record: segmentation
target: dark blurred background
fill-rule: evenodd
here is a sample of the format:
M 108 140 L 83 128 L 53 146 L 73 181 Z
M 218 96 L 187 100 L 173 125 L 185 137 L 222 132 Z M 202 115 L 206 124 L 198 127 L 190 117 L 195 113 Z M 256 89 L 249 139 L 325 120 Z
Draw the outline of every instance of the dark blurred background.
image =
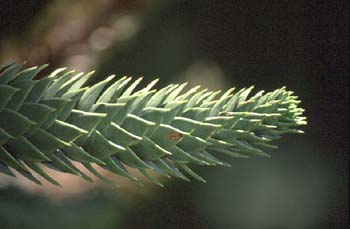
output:
M 149 0 L 100 0 L 55 1 L 41 0 L 32 1 L 10 0 L 0 0 L 0 62 L 27 60 L 28 66 L 50 63 L 49 71 L 57 67 L 65 66 L 83 71 L 96 70 L 95 83 L 111 74 L 140 76 L 145 75 L 145 83 L 159 76 L 161 86 L 174 82 L 190 81 L 190 85 L 200 84 L 213 90 L 255 85 L 257 90 L 271 90 L 285 85 L 299 95 L 309 123 L 304 129 L 307 134 L 300 136 L 286 136 L 278 142 L 279 149 L 271 151 L 271 159 L 253 158 L 246 160 L 230 159 L 232 168 L 195 168 L 208 181 L 204 185 L 195 181 L 189 183 L 177 180 L 166 181 L 166 188 L 158 188 L 151 184 L 142 189 L 123 181 L 120 190 L 112 190 L 102 185 L 81 184 L 69 177 L 61 177 L 64 188 L 57 189 L 47 185 L 43 188 L 38 188 L 21 179 L 15 180 L 0 176 L 0 228 L 349 228 L 348 188 L 349 118 L 349 55 L 348 48 L 349 4 L 345 1 L 290 1 L 286 0 L 272 1 Z

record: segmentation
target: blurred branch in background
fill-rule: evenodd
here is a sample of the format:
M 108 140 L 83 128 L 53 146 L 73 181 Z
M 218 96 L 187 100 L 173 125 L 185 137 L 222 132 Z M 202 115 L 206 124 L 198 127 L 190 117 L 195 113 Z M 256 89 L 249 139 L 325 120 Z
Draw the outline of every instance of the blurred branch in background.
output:
M 32 1 L 38 3 L 24 3 L 20 1 L 8 1 L 3 7 L 14 9 L 24 7 L 24 12 L 31 11 L 36 12 L 30 23 L 22 26 L 19 31 L 18 25 L 3 23 L 2 27 L 8 27 L 9 34 L 3 34 L 0 45 L 1 50 L 0 59 L 2 63 L 11 60 L 28 61 L 28 65 L 37 64 L 50 63 L 52 68 L 63 66 L 72 67 L 80 71 L 90 71 L 95 65 L 99 52 L 109 47 L 113 42 L 117 43 L 122 41 L 126 41 L 136 33 L 140 22 L 138 18 L 142 13 L 154 4 L 155 1 L 149 0 L 118 0 L 120 1 L 108 0 L 95 1 L 89 0 L 84 0 L 72 1 L 65 0 L 61 1 L 53 1 L 49 3 L 46 1 Z M 17 31 L 21 32 L 21 36 L 16 36 Z M 9 15 L 7 20 L 11 20 L 13 15 Z M 3 33 L 7 33 L 8 31 L 1 30 Z M 11 29 L 14 34 L 10 36 Z

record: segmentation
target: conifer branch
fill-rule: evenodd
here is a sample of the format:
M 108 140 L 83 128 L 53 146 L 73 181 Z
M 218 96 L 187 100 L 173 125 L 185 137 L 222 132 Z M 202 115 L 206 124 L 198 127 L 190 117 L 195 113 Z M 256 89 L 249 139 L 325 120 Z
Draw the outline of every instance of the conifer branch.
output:
M 129 76 L 114 80 L 114 75 L 90 87 L 84 86 L 93 73 L 83 74 L 61 68 L 54 71 L 46 77 L 39 80 L 33 78 L 47 66 L 34 67 L 22 70 L 22 64 L 13 63 L 0 66 L 0 172 L 12 176 L 14 170 L 39 185 L 40 181 L 32 174 L 35 172 L 53 184 L 60 185 L 57 181 L 46 173 L 42 166 L 62 172 L 77 175 L 90 182 L 92 178 L 73 165 L 72 161 L 80 162 L 93 174 L 105 182 L 114 185 L 114 183 L 99 173 L 91 164 L 96 164 L 102 168 L 139 183 L 139 180 L 128 171 L 125 165 L 137 169 L 154 183 L 163 186 L 148 172 L 152 170 L 160 174 L 188 180 L 187 175 L 204 182 L 204 179 L 189 168 L 192 164 L 216 166 L 230 166 L 216 157 L 221 154 L 239 158 L 246 158 L 253 155 L 270 157 L 263 149 L 274 149 L 272 142 L 287 133 L 303 133 L 298 127 L 306 124 L 306 119 L 303 115 L 303 109 L 298 107 L 299 101 L 297 96 L 283 88 L 267 93 L 261 91 L 251 96 L 252 87 L 242 89 L 234 93 L 234 87 L 224 93 L 202 90 L 198 86 L 184 92 L 186 84 L 172 84 L 158 90 L 153 89 L 158 80 L 153 81 L 143 89 L 135 90 L 142 79 L 132 81 Z

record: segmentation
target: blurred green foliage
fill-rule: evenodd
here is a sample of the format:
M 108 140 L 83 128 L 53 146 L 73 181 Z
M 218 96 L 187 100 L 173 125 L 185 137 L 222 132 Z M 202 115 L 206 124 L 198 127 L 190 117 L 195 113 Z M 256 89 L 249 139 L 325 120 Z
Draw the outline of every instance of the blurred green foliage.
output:
M 121 220 L 122 215 L 115 213 L 120 211 L 121 207 L 116 200 L 112 198 L 101 190 L 90 193 L 88 197 L 73 199 L 68 199 L 58 202 L 54 202 L 42 196 L 35 194 L 29 194 L 12 187 L 0 189 L 0 214 L 1 228 L 28 228 L 32 229 L 45 228 L 56 229 L 63 228 L 68 229 L 83 228 L 87 229 L 104 228 L 114 228 Z

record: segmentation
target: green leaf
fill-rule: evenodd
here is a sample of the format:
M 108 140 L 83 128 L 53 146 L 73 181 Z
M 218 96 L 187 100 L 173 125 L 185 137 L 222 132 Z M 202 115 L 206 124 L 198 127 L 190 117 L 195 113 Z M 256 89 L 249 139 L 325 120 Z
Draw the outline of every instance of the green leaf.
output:
M 32 127 L 36 124 L 36 123 L 30 120 L 21 114 L 17 112 L 10 110 L 7 108 L 0 112 L 0 128 L 7 132 L 10 135 L 14 137 L 19 137 L 23 135 Z
M 6 106 L 11 99 L 14 94 L 19 90 L 21 90 L 7 85 L 1 85 L 0 83 L 0 111 L 2 111 Z
M 92 87 L 87 90 L 83 95 L 80 100 L 78 107 L 78 109 L 85 111 L 91 111 L 92 106 L 94 105 L 100 94 L 102 90 L 108 82 L 114 78 L 114 76 L 110 76 L 105 80 L 98 83 Z
M 1 161 L 13 168 L 17 169 L 18 170 L 24 171 L 28 171 L 25 167 L 10 154 L 6 149 L 1 146 L 0 147 L 0 161 Z
M 10 142 L 6 145 L 7 148 L 11 150 L 16 157 L 21 159 L 24 161 L 38 162 L 45 161 L 49 161 L 49 158 L 44 155 L 39 149 L 32 144 L 29 140 L 24 137 L 20 137 Z
M 26 163 L 30 169 L 31 167 L 31 169 L 36 172 L 43 177 L 48 181 L 53 184 L 57 186 L 61 187 L 61 186 L 56 180 L 51 177 L 35 163 L 30 161 L 26 161 Z

